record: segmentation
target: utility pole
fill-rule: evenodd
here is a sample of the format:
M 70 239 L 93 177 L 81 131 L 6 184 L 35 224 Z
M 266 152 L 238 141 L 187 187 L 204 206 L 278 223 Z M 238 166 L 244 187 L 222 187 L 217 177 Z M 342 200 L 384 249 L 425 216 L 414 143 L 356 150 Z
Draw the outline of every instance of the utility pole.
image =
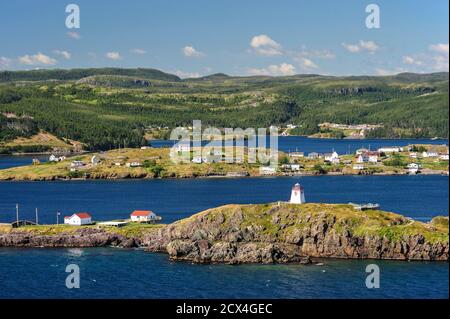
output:
M 17 202 L 16 207 L 16 217 L 17 227 L 19 224 L 19 205 Z
M 59 217 L 60 213 L 58 210 L 56 215 L 57 219 L 57 225 L 59 225 Z
M 39 223 L 38 214 L 38 208 L 35 209 L 36 217 L 36 225 L 40 224 Z

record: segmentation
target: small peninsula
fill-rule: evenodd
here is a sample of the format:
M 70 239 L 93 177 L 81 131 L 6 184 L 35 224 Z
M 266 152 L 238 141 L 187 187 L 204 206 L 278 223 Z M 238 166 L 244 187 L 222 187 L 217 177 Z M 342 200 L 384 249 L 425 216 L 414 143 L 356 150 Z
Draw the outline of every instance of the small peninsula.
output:
M 289 176 L 302 175 L 386 175 L 423 174 L 443 174 L 448 175 L 448 145 L 411 145 L 404 147 L 393 147 L 372 151 L 365 149 L 358 150 L 356 154 L 319 153 L 313 152 L 306 154 L 299 152 L 286 153 L 278 150 L 278 167 L 267 167 L 259 162 L 249 161 L 248 148 L 241 147 L 242 158 L 234 159 L 232 163 L 227 163 L 225 147 L 219 155 L 203 156 L 195 156 L 192 150 L 178 153 L 189 158 L 183 163 L 171 161 L 171 152 L 175 151 L 167 147 L 158 148 L 146 147 L 136 148 L 114 149 L 109 151 L 88 153 L 69 157 L 51 155 L 49 161 L 40 163 L 37 159 L 30 165 L 8 168 L 0 170 L 0 180 L 31 181 L 69 180 L 76 179 L 139 179 L 172 178 L 225 177 Z M 240 147 L 234 147 L 233 151 L 237 153 Z M 258 149 L 258 151 L 266 152 L 266 149 Z
M 346 204 L 324 204 L 316 203 L 294 204 L 278 202 L 277 203 L 238 205 L 232 204 L 210 209 L 167 225 L 133 223 L 120 228 L 96 225 L 76 227 L 65 225 L 38 225 L 13 228 L 5 224 L 0 226 L 0 247 L 141 247 L 150 252 L 158 252 L 167 253 L 172 260 L 200 263 L 224 263 L 229 264 L 252 263 L 309 263 L 315 258 L 378 259 L 407 260 L 448 261 L 449 249 L 449 217 L 436 217 L 427 223 L 416 221 L 398 214 L 376 210 L 358 211 L 354 206 Z

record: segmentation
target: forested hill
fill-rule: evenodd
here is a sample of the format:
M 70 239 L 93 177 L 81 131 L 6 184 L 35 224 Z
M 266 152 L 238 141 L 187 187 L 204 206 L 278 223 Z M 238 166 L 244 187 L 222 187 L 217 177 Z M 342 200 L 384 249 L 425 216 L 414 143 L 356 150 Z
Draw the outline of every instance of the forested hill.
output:
M 4 71 L 0 72 L 0 82 L 21 81 L 35 81 L 58 80 L 64 81 L 71 80 L 78 80 L 86 77 L 99 75 L 141 77 L 155 80 L 172 81 L 181 81 L 178 76 L 166 73 L 155 69 L 143 68 L 130 69 L 118 68 L 90 68 L 88 69 L 71 69 L 67 70 L 63 69 L 57 69 L 47 70 L 43 69 L 26 71 Z
M 359 76 L 339 77 L 315 75 L 298 75 L 282 77 L 257 76 L 237 77 L 219 73 L 195 79 L 181 79 L 176 76 L 153 69 L 142 69 L 97 68 L 93 69 L 10 71 L 0 72 L 0 143 L 18 136 L 28 136 L 42 130 L 60 137 L 84 142 L 88 148 L 97 150 L 113 148 L 119 145 L 136 146 L 146 143 L 142 136 L 152 128 L 162 127 L 191 126 L 192 120 L 201 119 L 203 124 L 219 127 L 267 127 L 277 125 L 295 124 L 300 127 L 294 133 L 310 135 L 319 132 L 318 124 L 325 122 L 345 124 L 383 124 L 382 128 L 372 131 L 370 136 L 395 138 L 408 137 L 448 137 L 448 73 L 419 74 L 405 73 L 392 76 Z

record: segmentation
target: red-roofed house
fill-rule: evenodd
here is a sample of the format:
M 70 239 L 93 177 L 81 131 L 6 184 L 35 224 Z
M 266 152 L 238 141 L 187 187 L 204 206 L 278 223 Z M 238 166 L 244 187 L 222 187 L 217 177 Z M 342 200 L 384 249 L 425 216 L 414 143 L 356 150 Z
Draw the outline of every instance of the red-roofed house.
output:
M 156 214 L 151 211 L 137 210 L 133 211 L 130 216 L 132 221 L 137 222 L 145 222 L 152 221 L 156 219 Z
M 90 214 L 85 212 L 79 212 L 81 213 L 76 213 L 70 216 L 68 216 L 64 217 L 64 224 L 66 224 L 78 226 L 92 224 L 92 218 Z

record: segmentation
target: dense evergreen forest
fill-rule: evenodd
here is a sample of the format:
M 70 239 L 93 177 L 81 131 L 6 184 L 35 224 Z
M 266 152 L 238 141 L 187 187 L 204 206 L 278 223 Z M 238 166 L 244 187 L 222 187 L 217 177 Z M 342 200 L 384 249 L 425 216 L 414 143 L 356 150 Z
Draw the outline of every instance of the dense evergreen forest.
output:
M 420 74 L 403 74 L 381 77 L 337 77 L 314 75 L 301 75 L 285 77 L 232 77 L 221 73 L 202 78 L 181 80 L 176 76 L 152 69 L 126 69 L 106 68 L 101 69 L 47 70 L 0 72 L 0 141 L 7 141 L 19 136 L 28 137 L 42 129 L 62 138 L 67 138 L 83 142 L 91 150 L 101 150 L 124 146 L 139 146 L 145 144 L 144 134 L 149 128 L 162 127 L 191 126 L 193 120 L 202 120 L 204 126 L 229 127 L 236 128 L 280 126 L 291 123 L 299 126 L 294 132 L 298 134 L 312 134 L 318 132 L 318 124 L 325 122 L 345 124 L 383 124 L 382 128 L 370 132 L 370 137 L 443 137 L 448 138 L 448 73 Z

